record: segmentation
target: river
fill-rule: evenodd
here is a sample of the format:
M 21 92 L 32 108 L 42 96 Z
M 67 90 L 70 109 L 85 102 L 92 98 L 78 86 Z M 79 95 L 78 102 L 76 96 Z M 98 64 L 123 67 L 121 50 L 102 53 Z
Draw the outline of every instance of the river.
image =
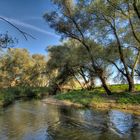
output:
M 11 105 L 6 108 L 0 110 L 0 140 L 140 140 L 140 116 L 136 116 L 116 110 L 104 111 L 100 111 L 89 109 L 78 109 L 67 107 L 62 107 L 54 105 L 45 104 L 40 101 L 33 100 L 31 101 L 18 101 L 12 105 Z

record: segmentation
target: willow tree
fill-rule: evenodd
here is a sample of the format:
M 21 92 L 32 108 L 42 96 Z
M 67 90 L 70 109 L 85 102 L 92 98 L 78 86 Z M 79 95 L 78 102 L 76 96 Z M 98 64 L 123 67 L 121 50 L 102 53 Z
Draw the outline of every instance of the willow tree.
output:
M 41 55 L 37 55 L 37 54 L 32 56 L 26 49 L 16 48 L 10 48 L 4 53 L 3 54 L 0 59 L 0 80 L 1 78 L 0 85 L 2 87 L 21 86 L 41 86 L 41 82 L 42 84 L 44 81 L 44 75 L 46 79 L 46 72 L 45 75 L 44 73 L 46 70 L 46 65 L 45 67 L 46 62 L 45 57 Z
M 62 35 L 62 38 L 70 38 L 74 39 L 78 41 L 85 47 L 88 54 L 88 56 L 92 65 L 92 68 L 101 81 L 104 88 L 107 94 L 110 95 L 111 93 L 110 89 L 108 88 L 105 76 L 104 70 L 99 67 L 98 66 L 95 61 L 93 56 L 91 52 L 92 51 L 91 48 L 95 46 L 92 46 L 88 41 L 88 40 L 93 38 L 94 36 L 92 31 L 91 28 L 88 28 L 92 25 L 93 21 L 91 20 L 87 20 L 87 17 L 89 16 L 86 15 L 84 6 L 78 5 L 75 3 L 69 0 L 54 0 L 53 2 L 59 7 L 59 11 L 53 11 L 50 13 L 46 13 L 44 16 L 44 17 L 51 27 L 55 29 L 56 31 Z
M 47 84 L 48 79 L 46 73 L 46 69 L 47 61 L 45 56 L 40 54 L 34 54 L 31 56 L 32 62 L 33 60 L 33 65 L 30 70 L 30 75 L 29 79 L 31 84 L 29 85 L 36 87 L 34 86 L 41 87 L 46 86 Z
M 90 27 L 94 29 L 94 33 L 96 31 L 98 32 L 94 34 L 99 42 L 104 45 L 116 44 L 115 47 L 117 47 L 119 55 L 119 60 L 122 65 L 116 66 L 118 65 L 115 65 L 119 70 L 126 78 L 128 82 L 129 86 L 129 91 L 134 91 L 134 72 L 137 66 L 139 60 L 140 54 L 139 45 L 140 47 L 140 38 L 139 29 L 138 18 L 136 15 L 135 9 L 133 7 L 133 3 L 132 1 L 122 0 L 112 1 L 98 0 L 92 1 L 92 0 L 88 3 L 87 8 L 87 16 L 90 12 L 90 18 L 93 19 L 93 26 Z M 123 50 L 127 48 L 133 50 L 135 56 L 131 59 L 131 63 L 128 63 L 129 56 L 126 58 Z
M 98 78 L 98 76 L 94 69 L 93 69 L 91 61 L 89 58 L 88 53 L 86 50 L 86 48 L 77 41 L 73 40 L 68 40 L 68 41 L 60 45 L 56 46 L 52 46 L 48 48 L 49 56 L 49 60 L 47 63 L 47 68 L 48 72 L 51 75 L 49 79 L 50 79 L 53 90 L 55 89 L 55 90 L 54 94 L 56 91 L 61 89 L 60 87 L 64 84 L 65 84 L 72 79 L 74 79 L 80 84 L 82 88 L 86 88 L 89 89 L 94 88 L 96 79 Z M 105 58 L 107 54 L 105 54 L 104 49 L 103 47 L 99 45 L 94 42 L 90 41 L 88 41 L 88 44 L 94 44 L 94 48 L 93 46 L 91 50 L 92 57 L 93 57 L 95 61 L 94 61 L 98 67 L 99 68 L 103 70 L 105 77 L 104 77 L 106 81 L 108 79 L 110 74 L 111 74 L 108 68 L 110 64 Z
M 22 81 L 22 83 L 25 82 L 25 76 L 26 78 L 28 77 L 27 72 L 31 67 L 33 63 L 32 64 L 31 58 L 28 52 L 26 51 L 28 50 L 22 49 L 16 49 L 12 48 L 8 50 L 7 51 L 2 57 L 0 60 L 0 70 L 1 84 L 2 84 L 7 87 L 15 86 L 20 84 Z
M 49 80 L 50 94 L 54 94 L 58 93 L 56 92 L 61 90 L 61 86 L 64 84 L 68 81 L 69 81 L 71 77 L 75 76 L 74 73 L 74 72 L 71 66 L 70 58 L 69 51 L 70 53 L 70 48 L 67 47 L 62 45 L 58 45 L 60 46 L 53 46 L 49 47 L 47 51 L 49 52 L 49 59 L 47 63 L 47 72 L 49 76 Z

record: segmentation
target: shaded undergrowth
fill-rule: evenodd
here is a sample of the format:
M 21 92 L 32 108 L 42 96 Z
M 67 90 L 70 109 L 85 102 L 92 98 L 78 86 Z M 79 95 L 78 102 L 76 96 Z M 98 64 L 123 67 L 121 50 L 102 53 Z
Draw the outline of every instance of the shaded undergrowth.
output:
M 47 88 L 45 87 L 14 87 L 12 88 L 0 89 L 0 106 L 5 106 L 12 103 L 13 102 L 17 99 L 20 98 L 33 98 L 40 99 L 45 96 L 48 95 L 47 90 Z

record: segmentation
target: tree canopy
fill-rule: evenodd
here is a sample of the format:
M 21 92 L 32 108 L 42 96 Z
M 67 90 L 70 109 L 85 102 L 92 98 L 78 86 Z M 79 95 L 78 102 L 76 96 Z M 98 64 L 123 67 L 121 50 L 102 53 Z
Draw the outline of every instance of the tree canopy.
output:
M 55 29 L 55 31 L 61 35 L 62 39 L 73 39 L 79 42 L 82 47 L 85 48 L 85 51 L 89 60 L 88 64 L 91 64 L 91 68 L 94 75 L 100 79 L 104 88 L 109 95 L 111 92 L 107 85 L 106 67 L 109 65 L 114 65 L 123 78 L 126 80 L 129 85 L 129 91 L 134 91 L 134 77 L 136 73 L 138 67 L 140 52 L 139 48 L 140 42 L 139 21 L 140 23 L 139 12 L 140 14 L 139 8 L 140 4 L 139 1 L 131 0 L 130 1 L 126 0 L 108 1 L 110 0 L 85 0 L 76 1 L 68 0 L 51 0 L 57 7 L 58 5 L 59 10 L 49 12 L 44 15 L 45 19 L 51 28 Z M 82 59 L 82 57 L 78 59 Z

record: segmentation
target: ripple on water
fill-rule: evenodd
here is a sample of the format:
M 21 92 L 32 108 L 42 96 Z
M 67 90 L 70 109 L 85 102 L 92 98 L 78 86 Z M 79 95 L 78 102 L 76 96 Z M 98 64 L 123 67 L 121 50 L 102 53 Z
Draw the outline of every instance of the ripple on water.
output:
M 112 110 L 108 112 L 100 111 L 85 109 L 79 109 L 60 107 L 53 105 L 44 105 L 38 101 L 26 101 L 22 102 L 18 102 L 14 105 L 10 106 L 4 110 L 0 111 L 0 140 L 113 140 L 133 140 L 131 139 L 140 140 L 140 128 L 139 130 L 140 119 L 130 114 L 121 112 L 116 110 Z M 128 138 L 126 135 L 129 133 Z

